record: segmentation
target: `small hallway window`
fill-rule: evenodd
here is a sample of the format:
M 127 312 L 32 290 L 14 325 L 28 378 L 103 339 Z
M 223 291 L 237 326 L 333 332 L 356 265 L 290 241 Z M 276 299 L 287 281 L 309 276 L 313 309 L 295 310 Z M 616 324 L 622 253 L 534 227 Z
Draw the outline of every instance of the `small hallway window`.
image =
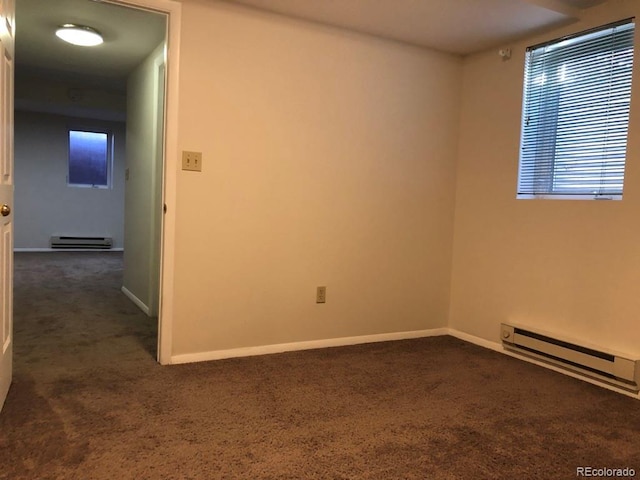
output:
M 104 131 L 69 129 L 68 185 L 73 186 L 103 188 L 110 188 L 111 184 L 112 154 L 112 144 L 113 137 L 110 132 Z

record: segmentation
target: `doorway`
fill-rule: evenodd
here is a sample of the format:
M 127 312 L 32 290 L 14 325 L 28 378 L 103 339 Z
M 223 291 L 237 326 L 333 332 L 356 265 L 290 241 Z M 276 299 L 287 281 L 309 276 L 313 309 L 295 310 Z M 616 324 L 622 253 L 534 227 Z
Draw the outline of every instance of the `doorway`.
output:
M 16 110 L 28 118 L 16 125 L 16 138 L 21 135 L 26 124 L 35 117 L 47 125 L 58 123 L 57 133 L 66 131 L 70 122 L 107 125 L 115 129 L 122 123 L 120 144 L 121 157 L 111 163 L 113 184 L 104 189 L 95 188 L 73 189 L 63 177 L 67 164 L 66 152 L 54 163 L 52 144 L 42 138 L 33 143 L 45 146 L 45 154 L 35 156 L 40 164 L 19 167 L 16 191 L 16 250 L 47 250 L 47 238 L 57 233 L 84 236 L 115 236 L 114 248 L 124 250 L 123 292 L 150 317 L 159 317 L 160 305 L 161 244 L 164 173 L 164 77 L 164 67 L 167 38 L 167 13 L 142 9 L 150 4 L 167 4 L 167 0 L 146 0 L 126 2 L 93 2 L 85 0 L 22 0 L 18 3 L 17 22 L 20 26 L 20 38 L 17 45 Z M 59 56 L 51 45 L 62 48 L 60 42 L 44 37 L 47 24 L 51 29 L 63 23 L 89 24 L 104 34 L 105 47 L 90 54 L 76 46 Z M 28 234 L 29 243 L 19 236 L 23 225 L 32 228 L 40 218 L 25 198 L 37 202 L 50 213 L 51 200 L 55 199 L 57 210 L 65 214 L 54 225 L 40 224 L 35 228 L 37 235 Z M 115 44 L 137 55 L 135 59 L 108 49 Z M 33 170 L 47 185 L 43 188 L 33 188 L 33 174 Z M 119 222 L 115 210 L 121 210 L 122 234 L 113 224 Z M 17 150 L 16 167 L 24 162 Z M 34 193 L 44 193 L 44 198 L 34 198 Z M 142 37 L 153 39 L 143 46 Z M 108 61 L 111 57 L 117 59 L 111 67 Z M 162 36 L 153 38 L 161 27 Z M 90 212 L 90 207 L 95 207 L 99 213 Z M 121 181 L 117 189 L 115 184 L 118 177 Z M 60 191 L 52 191 L 55 184 Z

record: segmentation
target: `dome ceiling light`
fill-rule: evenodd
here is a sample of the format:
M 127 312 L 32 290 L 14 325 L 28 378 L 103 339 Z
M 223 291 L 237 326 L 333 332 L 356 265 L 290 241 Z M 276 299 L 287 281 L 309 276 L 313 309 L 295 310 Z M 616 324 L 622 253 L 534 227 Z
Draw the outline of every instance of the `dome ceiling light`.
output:
M 56 31 L 56 36 L 65 41 L 74 45 L 81 46 L 96 46 L 103 43 L 103 38 L 99 32 L 90 27 L 72 24 L 66 24 L 59 27 Z

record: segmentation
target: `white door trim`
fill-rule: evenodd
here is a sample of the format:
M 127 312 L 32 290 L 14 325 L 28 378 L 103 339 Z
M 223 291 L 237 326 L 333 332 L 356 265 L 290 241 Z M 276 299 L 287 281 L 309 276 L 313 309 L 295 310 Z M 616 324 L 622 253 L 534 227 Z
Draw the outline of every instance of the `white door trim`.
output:
M 162 365 L 171 363 L 174 301 L 174 273 L 176 197 L 178 146 L 178 119 L 180 36 L 181 22 L 181 3 L 174 0 L 108 0 L 108 2 L 125 6 L 150 10 L 166 14 L 168 19 L 166 62 L 165 109 L 166 113 L 163 186 L 163 202 L 167 207 L 163 220 L 160 259 L 160 275 L 158 329 L 158 360 Z

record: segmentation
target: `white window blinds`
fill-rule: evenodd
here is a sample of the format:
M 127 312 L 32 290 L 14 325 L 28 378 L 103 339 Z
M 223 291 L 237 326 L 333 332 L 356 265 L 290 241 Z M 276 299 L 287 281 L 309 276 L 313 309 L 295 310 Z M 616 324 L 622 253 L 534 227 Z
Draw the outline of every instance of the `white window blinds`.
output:
M 518 197 L 588 195 L 594 198 L 621 197 L 623 188 L 632 77 L 634 21 L 630 19 L 621 22 L 528 48 L 525 69 L 523 115 L 518 190 Z

